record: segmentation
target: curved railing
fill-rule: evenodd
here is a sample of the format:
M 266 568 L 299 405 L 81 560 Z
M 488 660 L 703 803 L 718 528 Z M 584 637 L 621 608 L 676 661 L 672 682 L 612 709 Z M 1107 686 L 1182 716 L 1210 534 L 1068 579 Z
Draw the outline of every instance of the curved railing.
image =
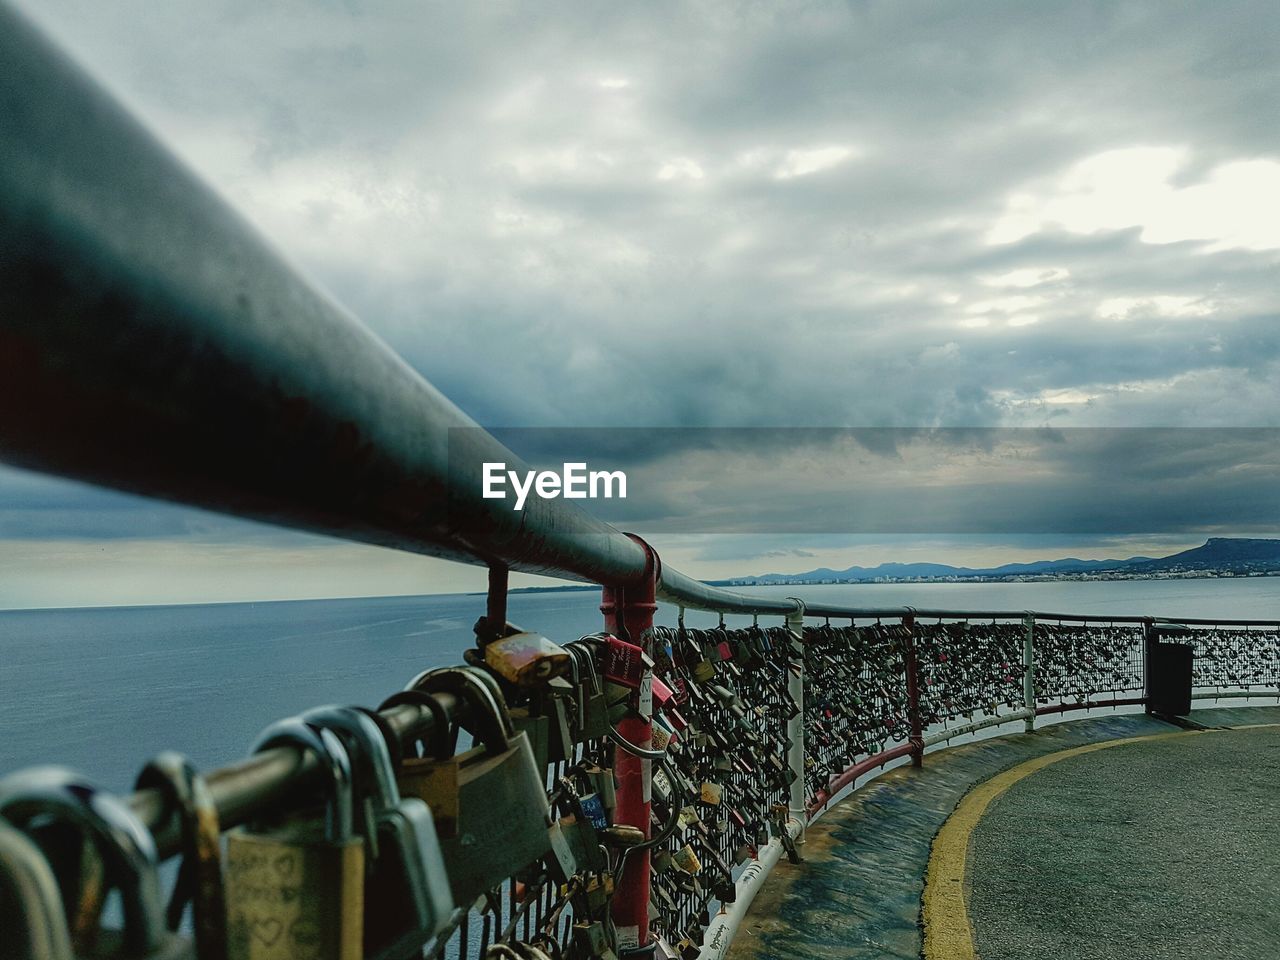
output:
M 200 776 L 169 758 L 149 771 L 136 794 L 117 802 L 66 774 L 11 772 L 0 788 L 0 924 L 15 952 L 52 956 L 91 946 L 106 890 L 122 889 L 128 947 L 152 955 L 164 946 L 156 861 L 182 855 L 178 889 L 194 899 L 199 956 L 271 957 L 286 928 L 304 954 L 332 934 L 343 957 L 527 952 L 592 956 L 661 952 L 721 954 L 762 878 L 812 819 L 867 772 L 985 728 L 1088 707 L 1151 703 L 1151 658 L 1171 636 L 1195 648 L 1194 697 L 1276 694 L 1278 622 L 1169 621 L 1000 611 L 876 610 L 746 595 L 709 586 L 664 566 L 654 549 L 562 500 L 532 500 L 519 515 L 450 476 L 450 437 L 465 436 L 468 456 L 519 466 L 519 461 L 289 265 L 91 81 L 14 14 L 0 7 L 0 358 L 0 458 L 13 464 L 300 529 L 484 565 L 491 570 L 489 601 L 465 667 L 418 678 L 372 717 L 381 739 L 360 739 L 351 714 L 345 734 L 320 737 L 326 714 L 280 729 L 247 761 Z M 505 613 L 508 569 L 601 583 L 606 632 L 560 648 L 510 628 Z M 708 630 L 653 626 L 655 600 L 729 616 L 780 617 L 780 624 Z M 308 886 L 286 888 L 262 870 L 267 840 L 307 864 Z M 367 859 L 317 867 L 300 852 L 327 825 L 330 846 Z M 387 768 L 405 795 L 430 800 L 375 819 L 373 794 L 388 802 Z M 68 860 L 59 825 L 86 839 L 93 856 Z M 473 731 L 479 751 L 456 751 L 457 726 Z M 319 804 L 332 791 L 355 790 L 352 804 Z

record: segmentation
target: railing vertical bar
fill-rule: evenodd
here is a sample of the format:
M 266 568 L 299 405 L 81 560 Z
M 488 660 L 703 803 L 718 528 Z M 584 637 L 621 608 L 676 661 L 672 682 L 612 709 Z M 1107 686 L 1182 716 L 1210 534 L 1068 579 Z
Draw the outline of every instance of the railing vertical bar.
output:
M 902 616 L 902 624 L 906 631 L 904 654 L 904 662 L 908 704 L 909 742 L 911 746 L 911 758 L 913 767 L 922 767 L 924 751 L 923 728 L 920 704 L 918 666 L 915 647 L 915 618 L 912 613 Z
M 1024 619 L 1025 631 L 1023 649 L 1023 704 L 1027 713 L 1024 723 L 1026 733 L 1034 732 L 1036 711 L 1035 666 L 1035 649 L 1034 644 L 1035 616 L 1029 613 Z
M 788 720 L 787 737 L 791 744 L 788 754 L 788 763 L 794 778 L 790 786 L 789 799 L 789 816 L 799 822 L 802 832 L 807 822 L 806 771 L 805 765 L 806 751 L 804 713 L 804 658 L 802 649 L 804 641 L 804 603 L 796 598 L 797 608 L 786 617 L 786 626 L 800 648 L 801 655 L 797 657 L 798 670 L 789 671 L 788 691 L 797 708 L 797 714 Z

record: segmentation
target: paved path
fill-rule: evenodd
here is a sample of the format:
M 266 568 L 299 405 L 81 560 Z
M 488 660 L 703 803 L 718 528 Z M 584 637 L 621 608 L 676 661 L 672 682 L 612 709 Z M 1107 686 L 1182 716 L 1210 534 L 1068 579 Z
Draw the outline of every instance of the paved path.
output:
M 1146 716 L 1112 714 L 1046 727 L 1032 735 L 1015 735 L 969 744 L 928 755 L 923 772 L 906 767 L 893 770 L 850 796 L 810 829 L 801 850 L 807 861 L 799 866 L 781 862 L 762 889 L 728 954 L 734 960 L 811 960 L 815 958 L 918 958 L 921 953 L 920 902 L 932 839 L 970 788 L 1026 760 L 1082 745 L 1135 736 L 1168 733 L 1178 728 Z M 1204 724 L 1262 723 L 1280 721 L 1280 707 L 1196 711 L 1193 718 Z M 1273 805 L 1257 815 L 1262 826 L 1280 830 Z M 1076 943 L 1071 950 L 1058 950 L 1054 960 L 1073 960 L 1087 956 Z M 1007 864 L 1012 853 L 991 848 L 990 864 Z M 983 959 L 1033 956 L 1020 950 Z M 1201 952 L 1197 960 L 1213 960 L 1222 953 Z M 983 910 L 995 902 L 983 900 Z M 1144 786 L 1158 793 L 1153 782 Z M 1267 956 L 1280 956 L 1278 947 Z
M 1280 957 L 1280 727 L 1190 733 L 1171 738 L 1131 743 L 1063 759 L 1020 780 L 994 801 L 974 830 L 969 855 L 969 914 L 978 955 L 985 960 L 1042 960 L 1124 958 L 1183 960 Z

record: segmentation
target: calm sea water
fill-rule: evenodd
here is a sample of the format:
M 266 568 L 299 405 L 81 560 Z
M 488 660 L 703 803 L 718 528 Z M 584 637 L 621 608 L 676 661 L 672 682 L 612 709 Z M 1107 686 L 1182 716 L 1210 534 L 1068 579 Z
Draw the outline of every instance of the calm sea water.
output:
M 462 651 L 472 643 L 471 625 L 484 608 L 483 596 L 454 596 L 0 612 L 0 773 L 35 763 L 59 763 L 78 768 L 111 789 L 126 790 L 145 759 L 166 747 L 181 750 L 202 767 L 218 766 L 242 756 L 256 733 L 272 720 L 324 702 L 374 705 L 421 669 L 460 662 Z M 1095 614 L 1280 618 L 1280 577 L 1244 580 L 1134 581 L 1087 583 L 876 585 L 759 588 L 749 591 L 778 596 L 797 595 L 867 607 L 904 605 L 974 609 L 1031 609 Z M 561 641 L 599 629 L 598 595 L 590 592 L 513 595 L 510 619 Z M 689 614 L 689 625 L 714 623 L 712 616 Z M 659 619 L 672 623 L 676 611 L 664 606 Z

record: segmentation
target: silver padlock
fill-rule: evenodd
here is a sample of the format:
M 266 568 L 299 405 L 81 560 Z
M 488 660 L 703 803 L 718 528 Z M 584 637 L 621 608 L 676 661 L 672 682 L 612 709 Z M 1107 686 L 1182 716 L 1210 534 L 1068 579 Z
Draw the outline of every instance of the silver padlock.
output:
M 0 818 L 0 934 L 3 938 L 3 956 L 9 960 L 73 960 L 66 916 L 56 878 L 40 849 L 21 831 Z
M 342 739 L 353 762 L 357 800 L 364 806 L 368 849 L 365 902 L 365 958 L 416 956 L 425 942 L 449 924 L 454 903 L 432 812 L 424 800 L 400 795 L 387 743 L 375 721 L 357 708 L 330 706 L 307 711 L 301 719 L 313 727 L 330 730 Z
M 480 746 L 446 759 L 406 757 L 401 764 L 400 779 L 401 793 L 426 800 L 434 814 L 456 903 L 465 905 L 550 851 L 548 804 L 545 789 L 545 769 L 538 770 L 526 735 L 515 731 L 505 703 L 495 681 L 484 672 L 470 668 L 444 668 L 423 673 L 411 683 L 411 688 L 452 694 L 465 704 L 469 723 Z
M 102 869 L 103 888 L 99 891 L 77 891 L 74 900 L 63 891 L 63 906 L 75 905 L 76 917 L 69 922 L 73 951 L 77 957 L 122 956 L 161 960 L 191 957 L 191 943 L 166 931 L 158 871 L 158 854 L 152 835 L 124 801 L 104 791 L 71 770 L 59 767 L 38 767 L 16 773 L 0 781 L 0 815 L 40 843 L 66 843 L 68 835 L 81 841 Z M 102 930 L 97 921 L 109 890 L 119 891 L 124 924 L 121 930 Z

